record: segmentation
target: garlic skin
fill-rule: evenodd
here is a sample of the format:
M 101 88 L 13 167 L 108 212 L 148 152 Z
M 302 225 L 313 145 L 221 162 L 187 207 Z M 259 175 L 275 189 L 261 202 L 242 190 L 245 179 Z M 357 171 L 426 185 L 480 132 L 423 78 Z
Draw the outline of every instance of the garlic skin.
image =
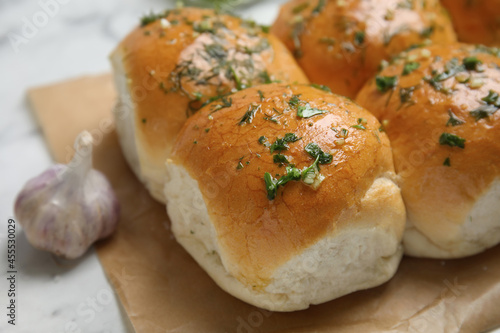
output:
M 120 210 L 119 203 L 109 182 L 102 173 L 92 168 L 92 136 L 86 130 L 78 136 L 75 142 L 75 154 L 72 161 L 68 165 L 56 164 L 38 176 L 28 181 L 16 198 L 14 212 L 17 219 L 22 226 L 29 242 L 36 248 L 47 251 L 68 259 L 73 259 L 82 256 L 94 242 L 111 235 L 116 228 Z

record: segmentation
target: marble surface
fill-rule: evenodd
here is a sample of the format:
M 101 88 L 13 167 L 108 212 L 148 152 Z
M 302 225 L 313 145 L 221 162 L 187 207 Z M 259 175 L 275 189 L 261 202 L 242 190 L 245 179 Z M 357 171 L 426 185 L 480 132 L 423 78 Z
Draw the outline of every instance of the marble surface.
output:
M 103 272 L 93 249 L 78 261 L 62 261 L 31 247 L 19 226 L 16 231 L 17 251 L 16 326 L 8 324 L 6 314 L 8 282 L 7 278 L 7 223 L 9 218 L 13 218 L 13 202 L 18 191 L 28 179 L 40 173 L 53 162 L 43 140 L 40 129 L 30 111 L 25 92 L 30 88 L 88 74 L 97 74 L 110 71 L 107 56 L 119 41 L 136 25 L 143 14 L 172 7 L 176 1 L 158 0 L 0 0 L 0 204 L 0 332 L 47 333 L 77 332 L 96 333 L 134 332 Z M 277 12 L 279 4 L 285 1 L 256 1 L 252 6 L 237 8 L 241 15 L 253 18 L 262 23 L 270 24 Z
M 26 180 L 47 168 L 52 162 L 38 126 L 30 111 L 26 99 L 26 89 L 84 75 L 102 73 L 110 70 L 107 56 L 120 39 L 137 23 L 140 16 L 152 10 L 160 10 L 172 6 L 171 0 L 0 0 L 0 198 L 0 332 L 46 333 L 78 332 L 95 333 L 134 332 L 103 271 L 93 250 L 77 261 L 59 260 L 48 254 L 36 250 L 29 245 L 18 224 L 16 234 L 17 245 L 16 326 L 7 324 L 6 312 L 8 283 L 6 279 L 7 263 L 6 258 L 7 220 L 13 217 L 13 203 L 16 194 Z M 278 7 L 284 0 L 258 2 L 251 6 L 237 9 L 244 17 L 251 17 L 264 24 L 269 24 L 277 13 Z M 34 22 L 39 25 L 35 29 L 31 26 Z

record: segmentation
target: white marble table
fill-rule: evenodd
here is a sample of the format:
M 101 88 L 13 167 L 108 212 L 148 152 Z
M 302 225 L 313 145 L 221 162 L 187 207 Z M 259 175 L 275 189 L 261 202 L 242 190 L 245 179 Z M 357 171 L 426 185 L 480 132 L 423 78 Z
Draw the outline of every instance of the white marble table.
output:
M 17 225 L 17 280 L 16 327 L 7 324 L 6 312 L 8 283 L 6 279 L 7 262 L 6 257 L 7 221 L 13 217 L 13 202 L 16 194 L 27 179 L 47 168 L 52 162 L 38 126 L 30 112 L 26 99 L 26 92 L 28 88 L 84 75 L 110 71 L 107 56 L 120 39 L 137 23 L 140 16 L 152 10 L 160 10 L 173 5 L 167 0 L 61 0 L 0 0 L 0 332 L 47 333 L 77 332 L 94 333 L 134 332 L 103 272 L 95 253 L 91 251 L 79 261 L 62 261 L 32 248 Z M 269 24 L 277 13 L 278 7 L 285 0 L 263 1 L 241 11 L 242 16 L 251 17 L 264 24 Z M 30 25 L 35 21 L 40 26 L 34 30 Z
M 140 16 L 153 10 L 158 11 L 173 6 L 174 1 L 158 0 L 0 0 L 0 216 L 0 310 L 0 332 L 46 333 L 79 332 L 91 333 L 134 332 L 129 323 L 105 276 L 94 251 L 90 251 L 86 256 L 76 262 L 58 261 L 48 254 L 32 249 L 17 224 L 17 278 L 16 327 L 8 324 L 6 314 L 8 282 L 6 278 L 7 264 L 6 258 L 7 220 L 13 217 L 13 204 L 16 194 L 26 180 L 46 169 L 52 162 L 38 126 L 29 109 L 26 99 L 26 92 L 28 88 L 89 74 L 96 74 L 111 71 L 107 56 L 115 46 L 139 21 Z M 285 1 L 262 1 L 240 12 L 244 16 L 253 18 L 262 23 L 270 24 L 278 11 L 278 4 Z

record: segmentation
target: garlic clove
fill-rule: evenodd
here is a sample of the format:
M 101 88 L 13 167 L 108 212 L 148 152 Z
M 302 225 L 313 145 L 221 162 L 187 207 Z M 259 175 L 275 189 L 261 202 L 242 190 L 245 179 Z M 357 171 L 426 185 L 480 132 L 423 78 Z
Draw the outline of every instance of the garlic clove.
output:
M 75 154 L 72 160 L 68 165 L 56 164 L 38 176 L 28 181 L 19 194 L 16 200 L 14 209 L 16 218 L 22 226 L 29 242 L 35 247 L 69 259 L 74 259 L 85 253 L 93 242 L 111 235 L 116 228 L 120 210 L 118 201 L 110 183 L 102 173 L 92 168 L 92 136 L 86 130 L 78 136 L 75 142 Z

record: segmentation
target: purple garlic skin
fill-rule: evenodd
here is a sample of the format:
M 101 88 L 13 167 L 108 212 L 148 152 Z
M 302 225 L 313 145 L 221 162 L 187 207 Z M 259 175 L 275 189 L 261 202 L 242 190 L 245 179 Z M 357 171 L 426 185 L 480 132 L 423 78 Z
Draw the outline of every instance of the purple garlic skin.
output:
M 92 136 L 87 132 L 83 132 L 77 139 L 75 144 L 76 152 L 72 161 L 69 165 L 56 164 L 38 176 L 28 181 L 17 197 L 14 208 L 15 216 L 23 228 L 29 242 L 36 248 L 51 252 L 64 258 L 73 259 L 82 256 L 94 242 L 112 234 L 118 223 L 120 210 L 119 203 L 109 182 L 102 173 L 91 168 L 92 164 Z

